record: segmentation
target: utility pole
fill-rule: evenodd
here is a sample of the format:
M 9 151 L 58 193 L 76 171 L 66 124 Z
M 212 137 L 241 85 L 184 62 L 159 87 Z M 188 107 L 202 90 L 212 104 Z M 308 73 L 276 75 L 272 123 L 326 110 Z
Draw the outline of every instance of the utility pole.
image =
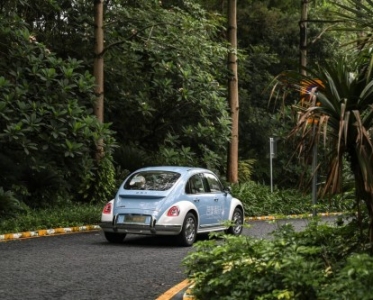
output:
M 230 46 L 228 57 L 228 68 L 230 72 L 230 76 L 228 86 L 228 93 L 230 110 L 232 122 L 231 133 L 231 137 L 229 145 L 227 169 L 227 180 L 231 183 L 238 183 L 238 133 L 239 107 L 238 86 L 237 63 L 237 23 L 236 16 L 237 0 L 228 0 L 228 39 Z

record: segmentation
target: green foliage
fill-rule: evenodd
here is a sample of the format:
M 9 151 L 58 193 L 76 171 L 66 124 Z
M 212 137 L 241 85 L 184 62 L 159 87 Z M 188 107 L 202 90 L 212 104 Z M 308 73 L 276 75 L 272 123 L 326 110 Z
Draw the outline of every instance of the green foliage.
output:
M 342 197 L 341 195 L 328 199 L 318 199 L 317 207 L 313 206 L 311 194 L 305 194 L 297 190 L 289 189 L 282 190 L 277 188 L 275 188 L 271 194 L 270 187 L 250 181 L 244 183 L 233 185 L 232 190 L 233 195 L 242 201 L 244 205 L 246 216 L 253 216 L 280 215 L 305 214 L 312 213 L 314 208 L 316 208 L 322 212 L 340 212 L 353 209 L 352 208 L 354 200 L 348 197 Z
M 142 149 L 135 145 L 124 144 L 116 148 L 113 155 L 114 160 L 115 164 L 119 166 L 125 170 L 128 170 L 128 172 L 132 172 L 138 169 L 147 165 L 150 165 L 154 163 L 144 149 Z M 124 181 L 124 177 L 120 179 Z
M 19 200 L 15 198 L 14 194 L 10 191 L 5 191 L 1 186 L 0 188 L 0 219 L 7 219 L 13 217 L 17 216 L 16 215 L 24 210 L 24 208 Z
M 257 239 L 245 236 L 235 237 L 222 235 L 220 239 L 214 239 L 196 242 L 196 250 L 188 254 L 183 263 L 186 268 L 190 278 L 194 283 L 192 292 L 196 299 L 369 299 L 370 293 L 372 258 L 363 253 L 367 250 L 359 246 L 365 241 L 358 241 L 357 236 L 350 232 L 356 232 L 357 227 L 356 223 L 352 222 L 340 227 L 320 223 L 315 218 L 303 232 L 295 232 L 291 225 L 284 225 L 274 232 L 273 238 L 269 240 Z M 358 250 L 362 254 L 350 255 Z
M 123 179 L 123 174 L 145 165 L 156 164 L 171 164 L 204 166 L 224 173 L 230 121 L 227 103 L 227 83 L 226 58 L 228 50 L 225 38 L 226 30 L 225 7 L 211 0 L 199 2 L 214 10 L 205 11 L 194 1 L 153 1 L 143 0 L 123 2 L 118 0 L 105 2 L 105 120 L 112 122 L 111 126 L 97 122 L 92 112 L 94 80 L 87 70 L 92 71 L 93 29 L 92 25 L 93 5 L 86 1 L 49 1 L 45 2 L 4 0 L 0 6 L 0 181 L 6 191 L 12 191 L 17 199 L 32 207 L 40 207 L 59 204 L 66 200 L 103 201 L 111 194 L 114 171 L 118 181 Z M 256 159 L 251 173 L 241 174 L 241 182 L 250 177 L 259 182 L 268 182 L 268 158 L 262 152 L 268 145 L 268 138 L 279 127 L 278 136 L 284 136 L 288 129 L 281 118 L 272 118 L 275 107 L 267 108 L 268 93 L 263 91 L 273 75 L 285 66 L 297 66 L 299 12 L 294 5 L 294 0 L 284 1 L 246 1 L 238 3 L 240 103 L 240 160 Z M 291 149 L 283 147 L 274 174 L 284 172 L 286 176 L 274 176 L 285 180 L 277 185 L 294 186 L 300 167 L 296 164 L 290 165 L 285 162 Z M 317 23 L 310 25 L 310 37 L 318 37 L 312 48 L 312 58 L 326 57 L 336 49 L 334 36 L 320 38 Z M 105 141 L 105 153 L 109 156 L 114 155 L 114 169 L 110 166 L 96 166 L 93 158 L 96 146 L 101 140 Z M 112 150 L 114 133 L 121 147 Z M 267 208 L 261 210 L 254 207 L 251 213 L 266 213 Z M 282 201 L 267 199 L 282 208 Z M 221 16 L 215 12 L 221 8 Z
M 93 204 L 99 203 L 103 204 L 107 202 L 113 198 L 115 194 L 117 188 L 117 184 L 115 170 L 114 166 L 109 156 L 104 156 L 98 163 L 91 160 L 84 160 L 87 165 L 85 167 L 86 172 L 81 174 L 82 179 L 81 182 L 81 188 L 79 191 L 79 193 L 83 202 L 87 202 Z
M 77 226 L 90 225 L 98 224 L 100 220 L 100 215 L 102 208 L 102 204 L 93 205 L 91 204 L 82 204 L 69 202 L 65 202 L 64 205 L 35 210 L 29 209 L 23 211 L 18 218 L 0 219 L 0 234 L 21 232 L 42 229 L 46 229 Z
M 286 136 L 290 133 L 293 123 L 291 119 L 276 112 L 282 101 L 269 103 L 270 93 L 268 86 L 276 75 L 286 69 L 299 70 L 299 30 L 300 10 L 299 1 L 289 0 L 251 1 L 237 1 L 237 19 L 239 51 L 241 55 L 238 69 L 240 104 L 240 159 L 255 159 L 256 161 L 252 176 L 253 180 L 269 184 L 270 178 L 269 169 L 269 138 L 273 136 L 283 138 L 279 144 L 277 156 L 274 161 L 273 176 L 277 185 L 288 188 L 296 188 L 303 179 L 301 175 L 304 170 L 296 159 L 293 159 L 294 145 L 285 140 Z M 326 28 L 335 28 L 332 24 L 321 20 L 332 20 L 329 14 L 331 5 L 325 1 L 310 1 L 308 10 L 309 16 L 313 21 L 307 23 L 307 57 L 310 64 L 319 63 L 326 59 L 334 57 L 337 52 L 345 51 L 340 46 L 342 39 L 340 33 Z M 283 100 L 290 105 L 294 104 L 293 99 Z M 290 117 L 292 112 L 289 108 L 287 113 Z M 324 157 L 320 156 L 321 165 Z M 220 12 L 226 14 L 225 9 Z
M 19 183 L 17 182 L 12 185 L 12 189 L 28 207 L 35 208 L 46 207 L 61 204 L 73 198 L 72 195 L 68 195 L 68 184 L 59 173 L 58 169 L 46 165 L 40 169 L 24 167 L 22 174 L 22 177 L 18 178 L 23 181 Z
M 252 179 L 251 178 L 253 171 L 253 166 L 255 162 L 255 160 L 251 159 L 246 159 L 248 160 L 239 161 L 238 166 L 238 174 L 239 182 L 248 182 Z
M 320 299 L 341 299 L 346 300 L 353 299 L 366 300 L 371 299 L 371 287 L 373 283 L 373 275 L 372 271 L 373 265 L 373 259 L 370 255 L 362 253 L 364 254 L 355 254 L 350 256 L 343 268 L 330 282 L 325 289 L 322 290 L 320 294 Z
M 225 166 L 225 154 L 230 133 L 229 129 L 230 123 L 226 98 L 226 87 L 215 83 L 224 83 L 227 77 L 225 60 L 227 55 L 225 44 L 218 36 L 223 31 L 222 22 L 217 19 L 211 20 L 199 6 L 185 0 L 182 5 L 169 9 L 170 3 L 142 1 L 136 1 L 135 5 L 128 4 L 125 8 L 113 1 L 113 8 L 107 13 L 106 18 L 118 21 L 117 27 L 107 27 L 106 40 L 115 42 L 119 40 L 118 46 L 108 47 L 105 56 L 105 63 L 107 67 L 105 89 L 107 115 L 113 122 L 113 128 L 117 133 L 117 138 L 121 145 L 133 145 L 148 156 L 143 161 L 151 160 L 151 164 L 173 164 L 209 166 Z
M 93 114 L 92 106 L 94 98 L 94 78 L 84 69 L 82 62 L 74 58 L 62 59 L 37 40 L 17 16 L 0 17 L 1 56 L 0 71 L 0 162 L 1 169 L 0 178 L 4 189 L 12 191 L 16 198 L 32 207 L 41 207 L 74 198 L 77 184 L 77 174 L 90 171 L 83 168 L 85 160 L 93 158 L 96 145 L 100 140 L 105 139 L 105 151 L 110 154 L 113 141 L 107 124 L 100 124 Z
M 191 152 L 191 151 L 190 147 L 186 147 L 182 146 L 178 149 L 173 148 L 175 147 L 161 147 L 160 150 L 160 154 L 157 160 L 157 164 L 161 165 L 165 164 L 166 165 L 182 165 L 187 166 L 196 164 L 195 160 L 194 162 L 195 153 Z

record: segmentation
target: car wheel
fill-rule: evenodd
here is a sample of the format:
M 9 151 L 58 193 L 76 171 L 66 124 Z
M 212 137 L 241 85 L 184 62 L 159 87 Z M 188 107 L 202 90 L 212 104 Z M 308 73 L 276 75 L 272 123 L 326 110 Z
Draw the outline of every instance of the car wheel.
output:
M 123 242 L 123 241 L 126 236 L 126 234 L 120 233 L 108 232 L 104 232 L 105 237 L 108 242 L 113 243 L 119 243 Z
M 240 235 L 243 229 L 243 222 L 244 218 L 243 215 L 243 211 L 239 208 L 235 208 L 235 209 L 232 216 L 232 220 L 231 220 L 235 225 L 232 226 L 228 228 L 227 233 L 230 234 L 237 236 Z
M 187 247 L 192 246 L 196 239 L 197 231 L 197 224 L 195 215 L 192 213 L 188 213 L 185 218 L 184 220 L 182 229 L 178 237 L 179 244 Z

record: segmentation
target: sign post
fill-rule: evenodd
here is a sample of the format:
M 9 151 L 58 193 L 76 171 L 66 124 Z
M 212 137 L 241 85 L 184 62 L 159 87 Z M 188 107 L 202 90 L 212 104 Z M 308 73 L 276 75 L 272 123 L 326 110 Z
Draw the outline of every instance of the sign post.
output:
M 272 137 L 269 139 L 270 143 L 270 178 L 271 192 L 273 192 L 273 167 L 272 162 L 275 154 L 274 151 L 274 140 Z

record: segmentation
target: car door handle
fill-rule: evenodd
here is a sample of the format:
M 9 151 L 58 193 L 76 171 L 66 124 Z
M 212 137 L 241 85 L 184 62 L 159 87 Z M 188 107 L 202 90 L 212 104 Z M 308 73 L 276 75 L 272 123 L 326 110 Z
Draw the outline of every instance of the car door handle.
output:
M 192 201 L 197 202 L 201 201 L 199 200 L 201 199 L 195 199 Z
M 216 198 L 214 200 L 215 202 L 219 202 L 217 201 L 220 199 Z

